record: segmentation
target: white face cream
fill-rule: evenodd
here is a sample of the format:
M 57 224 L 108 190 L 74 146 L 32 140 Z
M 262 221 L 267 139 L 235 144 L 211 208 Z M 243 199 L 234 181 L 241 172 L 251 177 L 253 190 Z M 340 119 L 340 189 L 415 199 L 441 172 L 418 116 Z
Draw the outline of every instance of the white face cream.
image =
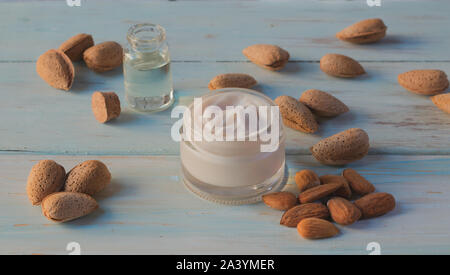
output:
M 183 121 L 183 138 L 180 144 L 180 152 L 183 174 L 186 185 L 190 190 L 206 199 L 227 203 L 245 203 L 254 202 L 260 199 L 261 195 L 281 186 L 284 176 L 285 163 L 284 132 L 278 109 L 271 99 L 256 91 L 238 88 L 230 88 L 212 92 L 200 98 L 195 99 L 184 114 Z

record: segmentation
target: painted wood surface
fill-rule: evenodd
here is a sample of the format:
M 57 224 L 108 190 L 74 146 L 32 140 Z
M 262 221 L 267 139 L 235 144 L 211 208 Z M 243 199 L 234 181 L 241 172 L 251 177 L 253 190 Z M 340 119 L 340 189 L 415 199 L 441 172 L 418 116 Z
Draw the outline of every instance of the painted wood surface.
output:
M 394 211 L 383 217 L 359 222 L 351 226 L 341 227 L 341 234 L 333 239 L 318 241 L 308 241 L 301 238 L 294 229 L 278 225 L 282 212 L 271 209 L 262 204 L 232 207 L 214 204 L 199 199 L 187 191 L 179 179 L 179 158 L 175 156 L 101 156 L 56 156 L 4 154 L 0 156 L 2 176 L 0 182 L 2 189 L 0 196 L 0 235 L 1 241 L 0 254 L 68 254 L 65 248 L 68 243 L 74 241 L 81 243 L 82 254 L 138 254 L 143 253 L 168 254 L 368 254 L 366 247 L 369 242 L 380 242 L 382 254 L 437 254 L 450 252 L 450 197 L 449 172 L 450 156 L 371 156 L 351 166 L 374 183 L 378 191 L 390 192 L 397 198 L 398 206 Z M 68 169 L 87 159 L 101 159 L 110 168 L 113 178 L 111 185 L 97 196 L 100 206 L 99 210 L 87 217 L 65 224 L 54 224 L 41 215 L 40 208 L 31 206 L 24 191 L 27 172 L 35 162 L 44 158 L 53 158 Z M 319 175 L 340 173 L 342 169 L 318 165 L 310 156 L 290 156 L 288 160 L 289 178 L 286 190 L 297 191 L 293 178 L 298 169 L 306 168 L 314 169 Z
M 3 38 L 0 44 L 0 208 L 0 254 L 67 254 L 66 244 L 75 240 L 80 243 L 84 254 L 104 253 L 109 254 L 310 254 L 368 254 L 366 247 L 369 242 L 380 242 L 383 254 L 450 254 L 449 182 L 450 176 L 450 116 L 438 110 L 428 98 L 411 94 L 396 84 L 397 74 L 411 69 L 434 68 L 450 72 L 449 35 L 449 1 L 384 1 L 381 8 L 370 8 L 362 1 L 128 1 L 84 1 L 82 8 L 68 8 L 63 0 L 45 1 L 2 1 L 0 5 L 0 28 Z M 170 119 L 170 110 L 150 116 L 129 111 L 124 101 L 121 69 L 97 75 L 76 63 L 76 82 L 71 92 L 57 91 L 47 86 L 35 73 L 35 61 L 42 52 L 56 47 L 71 35 L 81 32 L 91 32 L 97 42 L 115 40 L 124 43 L 127 26 L 141 20 L 161 23 L 167 30 L 172 53 L 176 104 L 185 106 L 196 96 L 206 93 L 209 80 L 218 73 L 239 72 L 252 74 L 260 83 L 256 88 L 272 98 L 285 94 L 297 97 L 306 89 L 315 88 L 330 92 L 350 106 L 351 112 L 335 119 L 320 121 L 321 129 L 317 135 L 307 135 L 288 129 L 287 147 L 289 174 L 288 190 L 296 192 L 293 176 L 298 169 L 311 168 L 322 174 L 339 173 L 341 168 L 320 166 L 308 153 L 308 148 L 320 139 L 351 127 L 360 127 L 367 130 L 371 138 L 371 156 L 351 165 L 375 184 L 378 190 L 392 193 L 398 199 L 398 207 L 385 217 L 361 222 L 349 227 L 340 227 L 343 233 L 336 238 L 313 242 L 301 239 L 295 231 L 278 225 L 281 214 L 260 204 L 235 207 L 225 207 L 200 200 L 186 191 L 179 179 L 178 144 L 171 140 L 169 130 L 176 119 Z M 113 183 L 98 196 L 102 208 L 90 216 L 67 224 L 57 225 L 46 220 L 40 213 L 40 209 L 29 204 L 24 190 L 29 168 L 37 161 L 45 158 L 55 159 L 68 169 L 82 161 L 95 158 L 106 162 L 113 175 Z M 382 17 L 388 26 L 388 36 L 379 44 L 360 46 L 343 43 L 333 37 L 336 32 L 349 24 L 369 17 Z M 275 43 L 289 50 L 292 60 L 282 72 L 268 72 L 246 61 L 241 52 L 242 48 L 255 43 Z M 357 79 L 349 80 L 328 77 L 319 70 L 318 59 L 328 52 L 347 54 L 362 62 L 369 75 Z M 119 120 L 106 125 L 97 124 L 90 110 L 90 96 L 94 90 L 114 90 L 119 94 L 124 110 Z
M 188 63 L 178 62 L 173 64 L 174 84 L 176 92 L 176 105 L 189 105 L 195 96 L 200 96 L 210 91 L 207 87 L 209 80 L 217 74 L 229 72 L 239 72 L 251 74 L 259 81 L 258 89 L 273 99 L 284 94 L 299 98 L 302 92 L 307 89 L 315 88 L 330 92 L 347 104 L 352 111 L 334 119 L 321 119 L 320 130 L 317 134 L 311 135 L 288 129 L 287 154 L 309 154 L 309 147 L 321 139 L 352 127 L 360 127 L 367 131 L 371 139 L 371 153 L 418 154 L 450 154 L 450 116 L 437 108 L 428 97 L 415 95 L 403 89 L 397 82 L 397 74 L 413 68 L 439 68 L 450 73 L 450 63 L 400 63 L 368 62 L 362 64 L 368 72 L 367 76 L 356 79 L 340 79 L 327 76 L 319 68 L 319 63 L 290 63 L 283 72 L 272 72 L 262 69 L 251 63 Z M 3 77 L 2 86 L 3 99 L 0 103 L 0 115 L 3 119 L 0 125 L 0 132 L 3 137 L 0 142 L 0 150 L 7 150 L 73 154 L 179 154 L 179 144 L 173 141 L 170 135 L 171 127 L 179 118 L 171 118 L 171 109 L 164 112 L 150 115 L 133 112 L 126 105 L 123 88 L 123 79 L 120 68 L 112 72 L 100 75 L 90 72 L 84 65 L 78 64 L 75 85 L 70 92 L 59 91 L 50 87 L 36 75 L 34 63 L 0 64 L 0 73 Z M 100 124 L 95 120 L 91 110 L 91 95 L 94 90 L 115 90 L 122 100 L 123 111 L 119 119 L 105 125 Z
M 394 61 L 450 61 L 450 55 L 445 46 L 450 44 L 449 29 L 444 27 L 450 25 L 447 0 L 425 1 L 384 0 L 381 7 L 368 7 L 365 1 L 328 0 L 324 1 L 146 1 L 126 1 L 126 6 L 120 1 L 83 1 L 80 8 L 67 6 L 64 0 L 50 1 L 10 1 L 0 4 L 0 27 L 4 38 L 0 46 L 0 60 L 17 61 L 34 61 L 44 50 L 57 47 L 71 35 L 81 32 L 92 33 L 96 42 L 111 40 L 125 42 L 126 32 L 130 25 L 139 21 L 147 21 L 159 23 L 166 28 L 174 61 L 246 61 L 240 52 L 246 46 L 257 43 L 275 43 L 289 50 L 293 61 L 318 61 L 325 53 L 336 52 L 349 55 L 360 60 L 380 61 L 385 60 Z M 381 43 L 372 45 L 360 46 L 340 42 L 334 36 L 336 32 L 357 21 L 374 17 L 382 17 L 388 26 L 389 36 Z

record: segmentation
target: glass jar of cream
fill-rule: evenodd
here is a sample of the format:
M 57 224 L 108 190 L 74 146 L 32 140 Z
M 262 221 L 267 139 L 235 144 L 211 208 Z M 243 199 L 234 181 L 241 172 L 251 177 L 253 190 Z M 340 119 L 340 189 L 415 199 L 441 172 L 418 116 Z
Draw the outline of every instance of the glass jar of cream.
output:
M 183 178 L 186 187 L 195 194 L 205 199 L 221 203 L 232 204 L 254 203 L 260 200 L 262 195 L 271 192 L 280 190 L 285 183 L 285 135 L 278 107 L 270 98 L 259 92 L 247 89 L 237 88 L 228 88 L 214 91 L 194 100 L 184 113 L 183 120 L 183 126 L 180 131 L 182 138 L 180 144 L 180 154 Z
M 127 34 L 127 39 L 128 43 L 124 50 L 124 59 L 123 63 L 124 73 L 125 97 L 130 107 L 138 111 L 145 112 L 153 112 L 165 110 L 173 103 L 174 99 L 173 91 L 169 49 L 164 28 L 159 25 L 148 23 L 142 23 L 131 26 Z

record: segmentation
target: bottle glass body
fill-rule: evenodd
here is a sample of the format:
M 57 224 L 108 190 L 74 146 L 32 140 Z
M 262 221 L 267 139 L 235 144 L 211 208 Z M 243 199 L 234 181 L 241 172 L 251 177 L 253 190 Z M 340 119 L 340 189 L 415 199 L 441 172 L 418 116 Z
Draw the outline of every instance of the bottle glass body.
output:
M 149 23 L 144 23 L 131 26 L 127 35 L 128 44 L 124 51 L 124 74 L 125 96 L 128 104 L 134 109 L 138 111 L 147 112 L 161 111 L 167 108 L 172 104 L 174 99 L 169 49 L 165 36 L 165 31 L 161 26 Z

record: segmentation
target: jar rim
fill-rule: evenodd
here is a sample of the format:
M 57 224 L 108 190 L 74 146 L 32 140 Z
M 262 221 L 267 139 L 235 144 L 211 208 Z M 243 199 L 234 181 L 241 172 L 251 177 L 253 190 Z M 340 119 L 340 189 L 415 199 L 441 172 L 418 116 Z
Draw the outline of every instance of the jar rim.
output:
M 140 23 L 132 25 L 129 29 L 127 34 L 127 38 L 129 42 L 135 44 L 139 43 L 146 44 L 150 43 L 161 42 L 165 40 L 165 30 L 161 25 L 152 23 L 142 22 L 144 23 Z M 140 38 L 136 35 L 142 28 L 142 30 L 146 28 L 151 27 L 156 29 L 157 31 L 157 35 L 156 35 L 150 39 L 144 39 Z
M 244 88 L 235 87 L 231 88 L 225 88 L 214 90 L 213 92 L 207 93 L 201 96 L 202 100 L 207 100 L 208 98 L 213 97 L 220 96 L 220 94 L 225 94 L 231 92 L 237 92 L 245 94 L 249 94 L 255 96 L 264 100 L 264 101 L 269 104 L 265 106 L 278 106 L 271 98 L 261 92 L 250 89 Z M 245 136 L 246 139 L 251 137 L 260 135 L 263 131 L 267 131 L 268 129 L 272 127 L 271 123 L 267 125 L 262 129 L 258 129 L 257 131 Z M 280 120 L 279 126 L 280 136 L 281 138 L 285 137 L 283 124 L 281 120 L 281 115 Z M 192 102 L 187 108 L 191 111 L 191 117 L 194 113 L 193 109 L 194 107 L 194 102 Z M 193 135 L 194 133 L 200 134 L 196 128 L 197 127 L 190 127 L 189 131 L 193 131 Z M 183 127 L 185 127 L 187 118 L 183 117 Z

